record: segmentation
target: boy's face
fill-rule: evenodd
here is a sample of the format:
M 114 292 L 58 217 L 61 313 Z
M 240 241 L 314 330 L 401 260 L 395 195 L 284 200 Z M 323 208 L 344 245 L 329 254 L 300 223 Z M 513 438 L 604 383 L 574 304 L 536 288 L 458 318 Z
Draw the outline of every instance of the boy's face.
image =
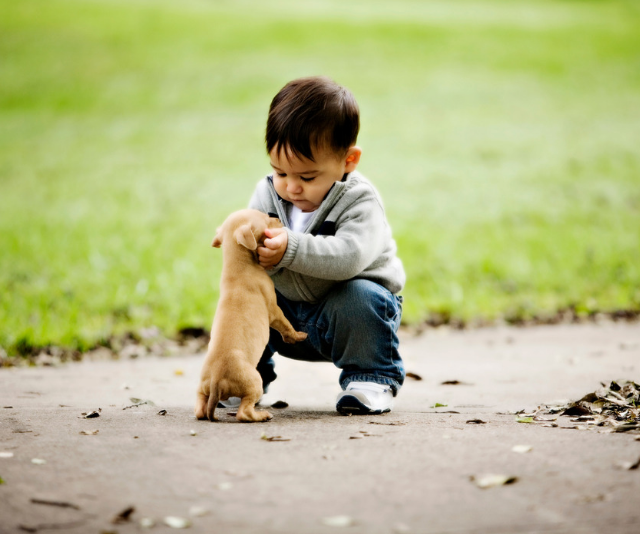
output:
M 314 151 L 315 162 L 303 157 L 299 158 L 285 150 L 278 152 L 277 148 L 272 149 L 270 156 L 271 165 L 274 171 L 273 178 L 274 187 L 279 196 L 305 212 L 315 211 L 335 182 L 342 180 L 344 174 L 356 170 L 362 150 L 355 146 L 350 148 L 344 157 L 339 158 L 329 150 L 319 149 Z

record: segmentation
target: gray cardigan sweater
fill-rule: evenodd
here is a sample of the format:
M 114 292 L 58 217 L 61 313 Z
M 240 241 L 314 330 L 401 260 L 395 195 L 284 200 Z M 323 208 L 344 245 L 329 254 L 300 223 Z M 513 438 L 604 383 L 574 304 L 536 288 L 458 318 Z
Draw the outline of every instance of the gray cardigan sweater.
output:
M 397 248 L 387 221 L 379 194 L 371 183 L 357 172 L 352 172 L 343 180 L 334 184 L 302 233 L 291 231 L 288 216 L 289 204 L 276 193 L 271 174 L 259 182 L 251 199 L 249 207 L 279 218 L 288 231 L 288 246 L 283 258 L 274 268 L 268 271 L 278 291 L 286 298 L 293 301 L 317 302 L 337 283 L 355 278 L 371 280 L 385 287 L 395 295 L 403 288 L 406 278 L 401 260 L 396 255 Z

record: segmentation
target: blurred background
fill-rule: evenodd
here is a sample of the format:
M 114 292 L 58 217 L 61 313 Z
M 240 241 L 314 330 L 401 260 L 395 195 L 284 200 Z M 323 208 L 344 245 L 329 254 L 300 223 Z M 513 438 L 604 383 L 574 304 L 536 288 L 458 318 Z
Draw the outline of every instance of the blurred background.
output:
M 14 355 L 51 343 L 83 350 L 110 336 L 155 327 L 169 337 L 185 326 L 208 327 L 215 309 L 222 254 L 208 246 L 216 228 L 230 211 L 246 207 L 255 183 L 270 171 L 262 137 L 270 100 L 285 83 L 296 77 L 323 74 L 350 88 L 361 106 L 361 170 L 380 190 L 408 275 L 404 322 L 472 324 L 488 321 L 552 320 L 565 309 L 580 317 L 605 312 L 640 310 L 640 4 L 632 0 L 313 0 L 302 2 L 291 0 L 0 0 L 0 349 Z

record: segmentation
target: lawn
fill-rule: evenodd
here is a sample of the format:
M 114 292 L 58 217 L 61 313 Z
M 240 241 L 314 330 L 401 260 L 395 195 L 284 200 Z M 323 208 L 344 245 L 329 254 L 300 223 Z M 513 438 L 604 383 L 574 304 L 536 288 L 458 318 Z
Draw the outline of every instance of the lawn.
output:
M 640 309 L 640 5 L 630 0 L 341 1 L 167 0 L 0 0 L 0 346 L 11 352 L 49 343 L 85 348 L 110 335 L 154 325 L 170 336 L 183 326 L 208 326 L 215 309 L 222 254 L 208 246 L 217 226 L 230 211 L 246 206 L 254 185 L 269 169 L 262 140 L 269 99 L 291 78 L 325 73 L 354 91 L 362 110 L 362 170 L 381 191 L 408 275 L 404 321 L 415 324 L 435 314 L 465 320 L 550 316 L 571 305 L 581 312 Z

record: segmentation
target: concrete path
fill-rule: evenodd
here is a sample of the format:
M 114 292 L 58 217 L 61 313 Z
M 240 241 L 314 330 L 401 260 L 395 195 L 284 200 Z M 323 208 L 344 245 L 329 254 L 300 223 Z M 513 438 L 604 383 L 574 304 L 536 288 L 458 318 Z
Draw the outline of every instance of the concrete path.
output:
M 383 416 L 345 417 L 334 412 L 338 372 L 329 364 L 301 363 L 280 358 L 270 399 L 288 401 L 289 408 L 275 410 L 271 423 L 241 425 L 222 411 L 219 424 L 194 420 L 191 411 L 202 357 L 83 362 L 56 368 L 0 369 L 0 505 L 0 532 L 134 533 L 146 531 L 140 520 L 154 520 L 153 532 L 172 532 L 162 521 L 168 515 L 190 520 L 190 532 L 217 533 L 581 533 L 640 533 L 640 469 L 625 470 L 617 464 L 640 459 L 640 443 L 635 435 L 602 433 L 518 423 L 512 412 L 559 399 L 575 400 L 613 379 L 640 380 L 640 324 L 610 324 L 600 325 L 485 329 L 463 332 L 436 331 L 403 340 L 402 351 L 408 369 L 424 379 L 408 379 L 392 413 Z M 470 479 L 489 473 L 517 477 L 516 483 L 482 490 Z M 129 507 L 135 507 L 127 521 L 114 525 L 112 518 Z M 516 444 L 533 447 L 527 454 L 511 451 Z M 154 402 L 132 408 L 131 397 Z M 100 409 L 99 418 L 85 419 L 81 414 Z M 568 417 L 560 417 L 560 427 L 571 425 Z M 448 380 L 462 381 L 463 385 L 441 385 Z M 486 424 L 466 423 L 479 418 Z M 263 436 L 289 440 L 268 441 Z

